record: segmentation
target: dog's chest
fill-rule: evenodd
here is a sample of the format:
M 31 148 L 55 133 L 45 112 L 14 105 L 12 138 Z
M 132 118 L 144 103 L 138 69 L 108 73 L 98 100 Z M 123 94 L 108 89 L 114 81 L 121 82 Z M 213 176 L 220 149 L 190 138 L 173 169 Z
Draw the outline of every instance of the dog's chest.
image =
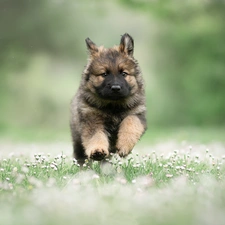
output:
M 105 131 L 106 131 L 110 141 L 110 145 L 113 146 L 114 146 L 116 142 L 119 129 L 120 125 L 122 121 L 125 116 L 120 117 L 122 116 L 120 115 L 121 116 L 117 116 L 113 115 L 115 116 L 110 116 L 105 119 L 104 124 Z

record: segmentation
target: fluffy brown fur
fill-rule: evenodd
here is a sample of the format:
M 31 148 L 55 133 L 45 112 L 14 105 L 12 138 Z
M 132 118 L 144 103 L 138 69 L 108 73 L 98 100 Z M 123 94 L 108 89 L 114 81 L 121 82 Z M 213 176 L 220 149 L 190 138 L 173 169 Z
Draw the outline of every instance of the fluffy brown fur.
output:
M 96 160 L 101 160 L 108 156 L 110 152 L 117 153 L 122 157 L 129 154 L 146 129 L 146 113 L 145 98 L 143 80 L 139 66 L 133 55 L 134 46 L 132 37 L 126 33 L 121 37 L 120 45 L 107 49 L 102 46 L 98 47 L 88 38 L 86 40 L 87 47 L 89 51 L 89 59 L 86 67 L 82 75 L 82 79 L 77 93 L 74 97 L 71 104 L 71 119 L 70 124 L 73 142 L 74 156 L 81 164 L 87 157 Z

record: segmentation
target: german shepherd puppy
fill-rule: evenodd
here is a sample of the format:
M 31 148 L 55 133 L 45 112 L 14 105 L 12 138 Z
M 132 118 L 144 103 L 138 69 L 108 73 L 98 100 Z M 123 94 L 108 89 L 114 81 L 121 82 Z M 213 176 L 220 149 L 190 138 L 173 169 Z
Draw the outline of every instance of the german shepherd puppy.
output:
M 125 33 L 122 37 L 119 46 L 115 46 L 107 49 L 102 46 L 98 47 L 88 38 L 85 40 L 89 54 L 89 60 L 83 72 L 80 86 L 77 93 L 74 97 L 71 103 L 71 117 L 70 124 L 73 142 L 74 156 L 79 163 L 83 163 L 86 158 L 100 161 L 106 157 L 111 153 L 117 153 L 122 157 L 127 156 L 131 151 L 146 129 L 146 114 L 145 97 L 143 80 L 139 66 L 137 62 L 133 57 L 134 45 L 133 39 L 129 34 Z

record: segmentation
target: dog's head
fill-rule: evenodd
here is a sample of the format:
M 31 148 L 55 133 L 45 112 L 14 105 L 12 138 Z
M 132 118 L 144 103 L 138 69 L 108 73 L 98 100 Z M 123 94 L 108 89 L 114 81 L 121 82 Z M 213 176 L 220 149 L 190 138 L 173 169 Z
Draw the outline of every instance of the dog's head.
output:
M 138 77 L 140 76 L 140 70 L 138 66 L 137 61 L 133 58 L 134 44 L 132 37 L 128 34 L 124 34 L 121 38 L 120 45 L 112 48 L 104 48 L 103 46 L 97 47 L 88 37 L 86 40 L 87 47 L 89 52 L 89 61 L 84 72 L 84 79 L 86 83 L 86 87 L 90 92 L 103 99 L 110 100 L 114 101 L 127 98 L 127 97 L 136 93 L 139 87 Z

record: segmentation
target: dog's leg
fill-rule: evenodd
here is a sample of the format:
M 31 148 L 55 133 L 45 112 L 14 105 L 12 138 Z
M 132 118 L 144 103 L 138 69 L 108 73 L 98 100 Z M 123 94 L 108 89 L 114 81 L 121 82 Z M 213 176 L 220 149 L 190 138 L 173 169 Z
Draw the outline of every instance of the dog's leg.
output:
M 121 122 L 118 133 L 118 138 L 117 142 L 116 147 L 118 151 L 118 154 L 122 157 L 126 156 L 131 152 L 133 148 L 144 132 L 146 128 L 146 122 L 144 116 L 143 119 L 135 115 L 129 115 Z
M 98 161 L 103 159 L 107 156 L 109 155 L 109 144 L 108 137 L 104 129 L 104 128 L 103 124 L 96 123 L 98 122 L 96 121 L 86 121 L 83 127 L 81 136 L 82 142 L 83 147 L 84 145 L 85 153 L 89 159 L 90 158 L 94 160 L 98 160 Z

